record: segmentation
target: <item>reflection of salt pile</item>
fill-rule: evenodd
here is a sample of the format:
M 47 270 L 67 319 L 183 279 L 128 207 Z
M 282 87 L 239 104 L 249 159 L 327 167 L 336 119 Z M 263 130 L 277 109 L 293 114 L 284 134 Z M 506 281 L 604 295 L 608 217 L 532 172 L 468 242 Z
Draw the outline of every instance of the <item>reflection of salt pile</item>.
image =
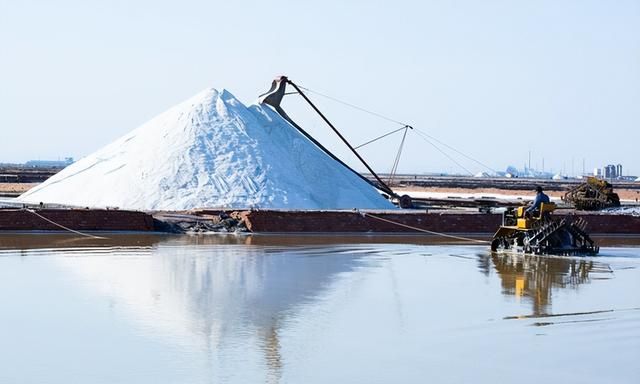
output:
M 366 247 L 337 247 L 333 249 L 308 247 L 283 248 L 241 247 L 213 243 L 209 246 L 192 247 L 171 241 L 146 249 L 131 248 L 111 249 L 74 250 L 79 257 L 56 257 L 56 262 L 79 276 L 82 283 L 104 295 L 115 308 L 126 311 L 131 318 L 164 336 L 180 336 L 172 340 L 191 340 L 197 344 L 211 342 L 215 344 L 241 339 L 240 345 L 250 347 L 256 335 L 248 330 L 256 330 L 258 335 L 263 335 L 279 327 L 278 322 L 294 315 L 297 307 L 316 299 L 338 282 L 340 274 L 353 272 L 364 263 L 361 256 L 372 252 Z
M 319 209 L 360 208 L 392 208 L 391 204 L 384 199 L 368 184 L 326 155 L 269 107 L 253 105 L 247 108 L 228 92 L 208 89 L 165 112 L 111 144 L 70 166 L 44 183 L 19 197 L 22 202 L 39 202 L 98 207 L 115 206 L 125 209 L 172 210 L 190 209 L 199 207 Z

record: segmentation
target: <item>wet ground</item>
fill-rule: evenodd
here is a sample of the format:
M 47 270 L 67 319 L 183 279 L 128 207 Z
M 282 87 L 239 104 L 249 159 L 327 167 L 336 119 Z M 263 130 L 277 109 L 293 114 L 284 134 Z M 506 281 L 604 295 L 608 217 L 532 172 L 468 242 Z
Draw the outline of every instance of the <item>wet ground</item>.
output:
M 0 235 L 0 383 L 209 383 L 228 382 L 311 383 L 342 382 L 382 383 L 399 382 L 478 383 L 521 382 L 638 383 L 640 371 L 640 248 L 637 239 L 620 238 L 600 239 L 602 253 L 597 257 L 549 257 L 491 254 L 486 246 L 444 243 L 423 236 L 289 236 L 229 235 L 201 236 L 105 235 L 106 239 L 82 239 L 70 235 Z

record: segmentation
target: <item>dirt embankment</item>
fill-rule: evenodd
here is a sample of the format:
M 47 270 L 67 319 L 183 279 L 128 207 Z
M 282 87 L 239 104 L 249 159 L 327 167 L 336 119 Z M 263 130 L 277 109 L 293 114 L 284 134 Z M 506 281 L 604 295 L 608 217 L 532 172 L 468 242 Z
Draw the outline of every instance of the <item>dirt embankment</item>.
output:
M 4 193 L 21 194 L 39 184 L 37 183 L 0 183 L 0 193 Z
M 397 187 L 393 190 L 401 194 L 413 191 L 418 192 L 427 192 L 446 193 L 451 195 L 462 194 L 488 194 L 512 195 L 530 196 L 532 200 L 535 196 L 535 192 L 528 190 L 507 190 L 496 188 L 462 188 L 440 187 L 430 187 L 409 186 L 405 187 Z M 634 201 L 640 201 L 640 191 L 635 189 L 621 189 L 617 188 L 613 191 L 618 194 L 621 200 Z M 548 196 L 558 198 L 563 197 L 566 192 L 564 191 L 544 191 Z

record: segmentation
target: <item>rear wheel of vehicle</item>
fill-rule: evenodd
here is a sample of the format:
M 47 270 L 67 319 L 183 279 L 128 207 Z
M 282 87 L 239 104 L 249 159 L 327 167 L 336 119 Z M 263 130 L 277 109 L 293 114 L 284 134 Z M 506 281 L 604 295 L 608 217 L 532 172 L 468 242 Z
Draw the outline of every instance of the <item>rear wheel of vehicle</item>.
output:
M 499 238 L 494 238 L 491 243 L 491 251 L 494 252 L 501 250 L 507 249 L 509 248 L 509 244 L 507 240 L 503 237 L 497 237 Z

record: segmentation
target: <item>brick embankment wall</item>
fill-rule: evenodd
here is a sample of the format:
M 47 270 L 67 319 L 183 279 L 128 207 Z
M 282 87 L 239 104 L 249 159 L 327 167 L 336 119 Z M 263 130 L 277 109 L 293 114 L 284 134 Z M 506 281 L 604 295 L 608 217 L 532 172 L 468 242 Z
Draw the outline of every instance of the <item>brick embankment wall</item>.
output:
M 587 223 L 586 232 L 592 234 L 609 234 L 632 235 L 640 235 L 640 216 L 624 215 L 598 214 L 599 213 L 577 213 L 576 216 L 584 218 Z
M 241 214 L 245 221 L 248 229 L 254 232 L 412 232 L 417 232 L 411 229 L 378 220 L 372 217 L 364 217 L 358 213 L 347 211 L 248 211 Z M 502 221 L 500 214 L 437 213 L 416 212 L 392 213 L 370 212 L 376 216 L 389 220 L 431 231 L 447 233 L 494 233 Z
M 35 212 L 59 224 L 72 229 L 82 231 L 96 230 L 101 231 L 154 231 L 153 218 L 148 213 L 133 211 L 86 209 L 42 209 Z M 28 211 L 20 209 L 0 209 L 0 230 L 62 230 L 61 228 Z
M 416 233 L 417 231 L 397 225 L 380 221 L 372 217 L 364 217 L 356 212 L 344 211 L 246 211 L 233 213 L 244 220 L 248 229 L 253 232 L 411 232 Z M 502 221 L 501 214 L 496 214 L 445 212 L 405 212 L 401 213 L 377 212 L 371 212 L 376 216 L 396 222 L 430 231 L 445 233 L 490 234 L 495 233 Z M 625 215 L 613 215 L 576 213 L 587 221 L 587 232 L 597 234 L 640 235 L 640 217 Z

